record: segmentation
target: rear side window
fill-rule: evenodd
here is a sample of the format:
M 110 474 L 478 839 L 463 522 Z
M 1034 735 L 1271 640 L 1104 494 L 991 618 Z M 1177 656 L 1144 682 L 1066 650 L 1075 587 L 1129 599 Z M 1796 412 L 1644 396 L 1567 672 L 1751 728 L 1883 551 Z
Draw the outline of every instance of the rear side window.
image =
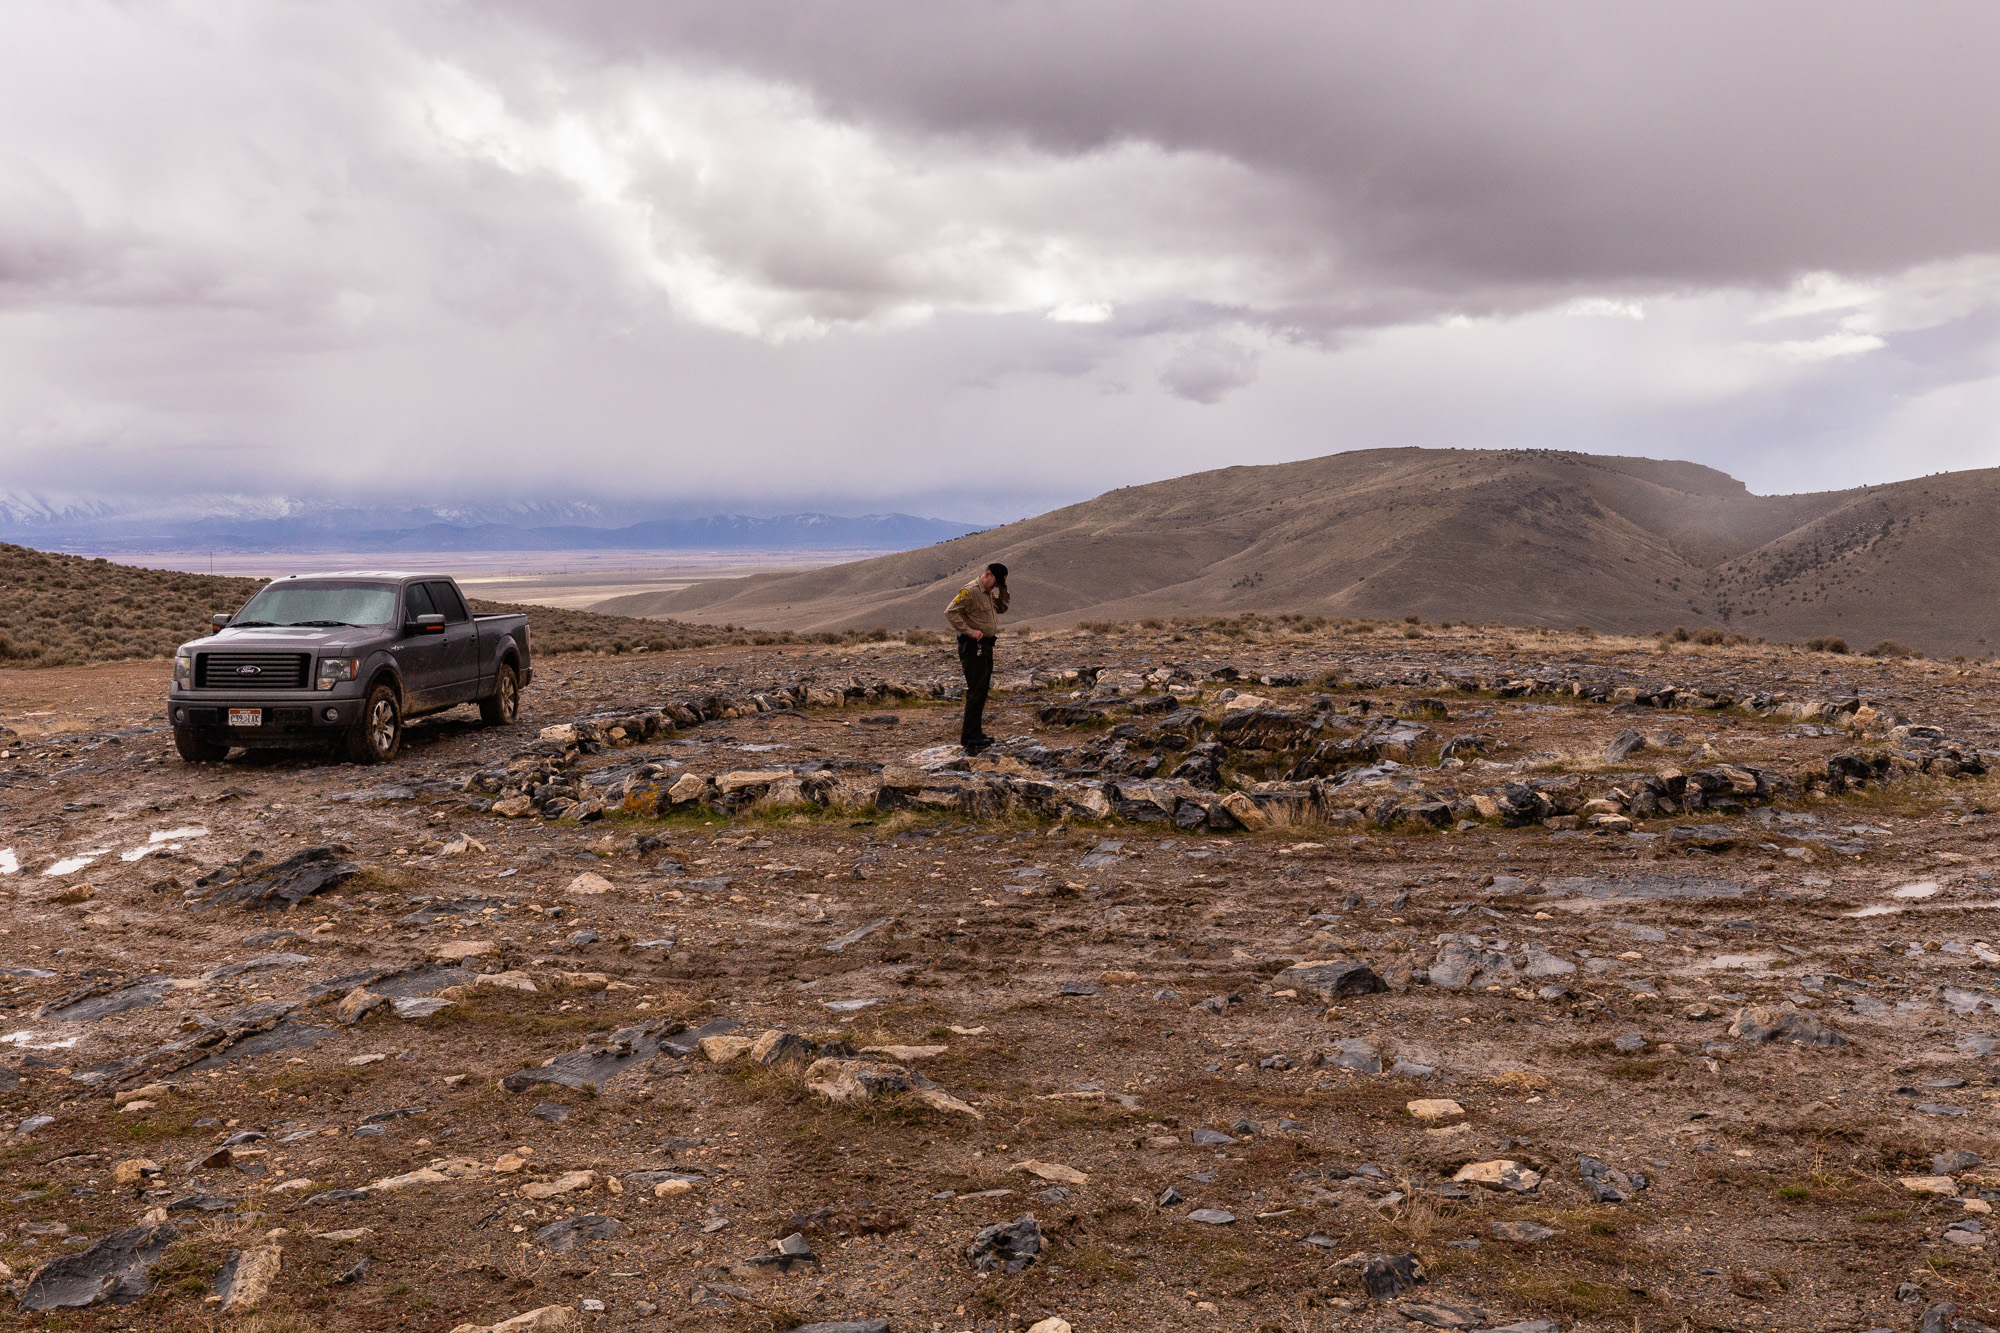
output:
M 405 596 L 406 620 L 413 621 L 420 616 L 438 613 L 425 583 L 413 583 L 407 586 Z
M 448 581 L 436 581 L 427 585 L 431 592 L 436 607 L 446 618 L 448 623 L 459 623 L 469 619 L 465 606 L 454 585 Z

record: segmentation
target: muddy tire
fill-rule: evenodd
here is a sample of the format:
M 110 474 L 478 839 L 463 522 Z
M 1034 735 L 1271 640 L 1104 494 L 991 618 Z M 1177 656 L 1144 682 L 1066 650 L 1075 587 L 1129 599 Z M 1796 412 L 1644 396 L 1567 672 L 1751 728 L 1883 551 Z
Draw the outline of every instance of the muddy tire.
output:
M 478 701 L 482 722 L 489 726 L 510 725 L 517 719 L 519 705 L 519 678 L 511 664 L 502 663 L 496 670 L 492 691 Z
M 346 734 L 345 755 L 351 762 L 365 764 L 383 763 L 393 759 L 399 751 L 403 731 L 399 699 L 394 689 L 386 684 L 378 684 L 367 694 L 359 723 Z
M 181 758 L 189 763 L 217 762 L 225 758 L 230 747 L 223 742 L 210 738 L 194 728 L 181 726 L 173 729 L 175 747 Z

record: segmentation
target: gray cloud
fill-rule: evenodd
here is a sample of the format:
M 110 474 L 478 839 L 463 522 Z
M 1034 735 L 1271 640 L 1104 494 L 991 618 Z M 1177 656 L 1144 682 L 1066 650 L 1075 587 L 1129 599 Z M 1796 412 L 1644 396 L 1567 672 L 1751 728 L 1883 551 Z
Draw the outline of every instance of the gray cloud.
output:
M 1812 268 L 1877 271 L 1996 247 L 2000 231 L 2000 145 L 1991 134 L 2000 94 L 1983 67 L 2000 34 L 2000 10 L 1967 0 L 1908 10 L 1843 0 L 1543 5 L 1471 3 L 1403 6 L 1292 0 L 1249 6 L 1181 0 L 1064 0 L 1063 4 L 952 0 L 919 6 L 876 0 L 799 7 L 780 0 L 642 5 L 579 0 L 553 20 L 574 40 L 599 50 L 694 54 L 812 88 L 837 114 L 999 143 L 1018 138 L 1070 155 L 1134 140 L 1215 154 L 1295 182 L 1312 203 L 1300 220 L 1338 243 L 1343 283 L 1358 269 L 1449 290 L 1617 282 L 1779 283 Z
M 1203 337 L 1167 361 L 1159 377 L 1160 383 L 1175 396 L 1208 406 L 1220 402 L 1225 396 L 1254 382 L 1257 375 L 1257 357 L 1252 351 L 1223 337 Z
M 315 6 L 283 0 L 137 5 L 79 0 L 0 16 L 0 488 L 68 494 L 204 492 L 647 499 L 682 509 L 915 508 L 989 520 L 1173 472 L 1388 443 L 1515 444 L 1698 456 L 1776 490 L 1997 462 L 2000 409 L 2000 88 L 1981 65 L 2000 37 L 2000 10 L 1953 0 L 1909 11 L 1857 4 L 1192 4 L 1177 0 L 876 0 Z

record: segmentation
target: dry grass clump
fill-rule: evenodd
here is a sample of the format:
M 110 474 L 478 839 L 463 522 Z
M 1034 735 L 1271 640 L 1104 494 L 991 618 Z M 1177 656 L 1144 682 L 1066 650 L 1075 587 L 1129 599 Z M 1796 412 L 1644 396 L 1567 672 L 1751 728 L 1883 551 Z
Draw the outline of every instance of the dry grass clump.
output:
M 262 580 L 199 575 L 122 566 L 105 560 L 46 552 L 0 543 L 0 664 L 50 666 L 170 655 L 180 643 L 205 631 L 210 614 L 239 606 L 262 586 Z

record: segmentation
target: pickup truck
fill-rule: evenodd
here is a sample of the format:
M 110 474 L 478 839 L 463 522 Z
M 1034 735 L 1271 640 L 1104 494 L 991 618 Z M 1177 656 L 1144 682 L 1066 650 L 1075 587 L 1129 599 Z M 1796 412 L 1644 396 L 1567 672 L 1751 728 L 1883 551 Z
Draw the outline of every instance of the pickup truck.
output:
M 509 725 L 517 715 L 521 689 L 531 682 L 530 631 L 523 614 L 472 615 L 453 578 L 431 573 L 351 571 L 286 577 L 270 582 L 236 613 L 213 616 L 213 633 L 180 646 L 175 658 L 167 708 L 177 750 L 187 762 L 220 761 L 231 749 L 336 745 L 357 763 L 381 763 L 396 757 L 407 719 L 475 702 L 486 725 Z

